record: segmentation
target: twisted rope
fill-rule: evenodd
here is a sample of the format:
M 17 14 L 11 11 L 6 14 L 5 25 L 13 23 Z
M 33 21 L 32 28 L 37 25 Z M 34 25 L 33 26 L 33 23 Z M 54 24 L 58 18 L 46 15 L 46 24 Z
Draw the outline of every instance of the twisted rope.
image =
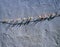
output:
M 49 14 L 45 14 L 40 16 L 34 17 L 22 18 L 14 19 L 16 20 L 12 19 L 2 20 L 0 20 L 0 23 L 4 24 L 8 24 L 13 26 L 17 25 L 21 26 L 22 25 L 27 25 L 31 22 L 36 22 L 36 23 L 41 21 L 48 20 L 49 21 L 55 18 L 56 17 L 60 16 L 60 14 L 59 14 L 55 12 L 56 13 Z

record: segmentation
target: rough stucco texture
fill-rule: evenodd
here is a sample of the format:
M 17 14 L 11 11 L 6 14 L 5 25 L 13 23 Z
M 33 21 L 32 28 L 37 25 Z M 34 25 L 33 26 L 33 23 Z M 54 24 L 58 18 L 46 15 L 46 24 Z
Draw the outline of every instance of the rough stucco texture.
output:
M 0 22 L 0 47 L 60 47 L 60 17 L 57 17 L 52 20 L 50 21 L 45 20 L 47 21 L 38 22 L 37 24 L 36 24 L 32 22 L 33 23 L 28 23 L 30 24 L 23 26 L 25 25 L 23 25 L 19 27 L 20 26 L 10 27 L 7 28 L 8 25 L 6 24 L 1 24 Z M 11 19 L 22 18 L 27 17 L 25 18 L 29 17 L 33 16 L 33 17 L 37 16 L 41 14 L 48 13 L 59 12 L 60 6 L 60 0 L 0 0 L 0 20 L 4 19 L 8 18 L 6 19 Z

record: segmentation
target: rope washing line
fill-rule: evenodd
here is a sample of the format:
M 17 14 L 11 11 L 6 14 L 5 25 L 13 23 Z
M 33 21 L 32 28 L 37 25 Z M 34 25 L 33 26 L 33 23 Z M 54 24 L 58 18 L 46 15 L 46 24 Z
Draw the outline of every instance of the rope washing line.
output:
M 22 25 L 27 25 L 31 22 L 35 22 L 35 23 L 46 20 L 50 21 L 51 20 L 55 18 L 56 17 L 60 16 L 60 14 L 54 13 L 50 14 L 45 14 L 40 16 L 34 17 L 23 18 L 13 19 L 0 20 L 0 23 L 4 24 L 8 24 L 13 26 L 17 25 L 21 26 Z

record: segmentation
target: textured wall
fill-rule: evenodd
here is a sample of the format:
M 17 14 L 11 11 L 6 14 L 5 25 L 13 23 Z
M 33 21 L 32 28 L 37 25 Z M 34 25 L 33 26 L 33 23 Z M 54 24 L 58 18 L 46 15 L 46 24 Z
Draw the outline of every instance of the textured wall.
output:
M 0 22 L 0 47 L 60 47 L 60 17 L 57 17 L 52 20 L 50 21 L 45 20 L 47 21 L 38 22 L 37 24 L 36 24 L 32 22 L 33 23 L 28 23 L 30 24 L 23 26 L 25 25 L 19 26 L 21 27 L 17 26 L 13 27 L 8 27 L 8 25 L 6 24 L 1 24 Z M 0 0 L 0 20 L 4 19 L 8 18 L 6 19 L 11 19 L 22 18 L 26 17 L 26 18 L 31 16 L 35 17 L 41 15 L 42 14 L 49 13 L 58 12 L 59 14 L 60 4 L 60 0 Z

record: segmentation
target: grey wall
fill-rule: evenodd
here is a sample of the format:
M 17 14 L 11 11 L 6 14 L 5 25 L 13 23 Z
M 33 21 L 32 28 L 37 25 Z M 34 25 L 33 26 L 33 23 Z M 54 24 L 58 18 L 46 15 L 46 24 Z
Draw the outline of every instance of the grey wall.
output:
M 0 22 L 0 47 L 60 47 L 60 17 L 57 17 L 52 20 L 50 21 L 45 20 L 47 21 L 38 22 L 37 24 L 36 24 L 32 22 L 33 23 L 28 23 L 30 24 L 23 26 L 25 25 L 19 26 L 21 27 L 17 26 L 13 27 L 8 27 L 8 25 L 6 24 L 1 24 Z M 11 19 L 22 18 L 26 17 L 27 18 L 32 16 L 35 17 L 40 15 L 41 14 L 49 13 L 58 12 L 59 14 L 60 4 L 60 0 L 0 0 L 0 20 L 5 19 Z

